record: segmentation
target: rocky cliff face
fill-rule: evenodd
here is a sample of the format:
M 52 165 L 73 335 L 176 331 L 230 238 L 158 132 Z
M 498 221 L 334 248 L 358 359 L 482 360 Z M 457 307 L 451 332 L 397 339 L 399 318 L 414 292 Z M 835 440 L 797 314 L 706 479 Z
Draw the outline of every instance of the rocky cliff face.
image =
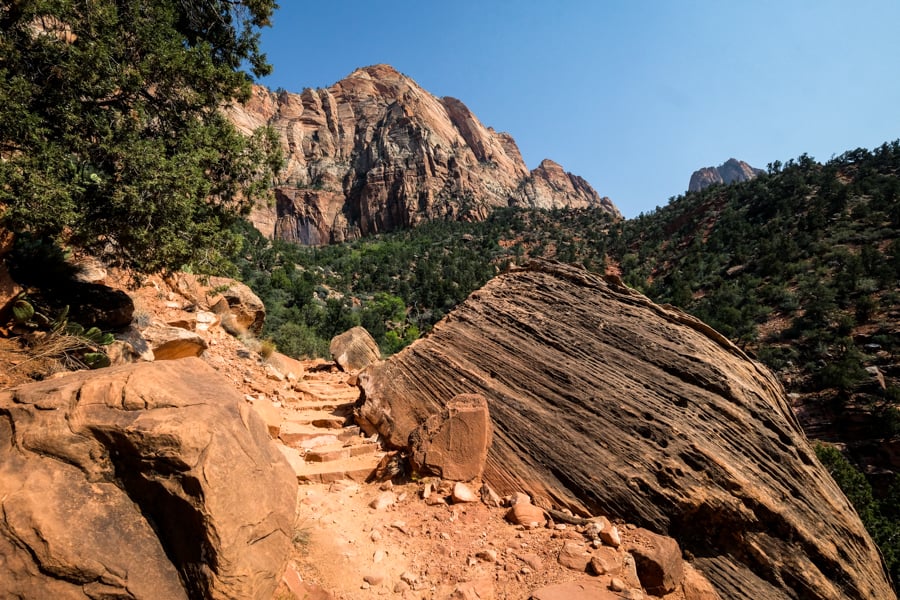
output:
M 495 207 L 518 206 L 549 208 L 601 206 L 618 215 L 610 199 L 601 197 L 584 179 L 565 172 L 559 165 L 548 160 L 529 173 L 515 142 L 509 135 L 484 126 L 464 104 L 455 98 L 437 98 L 389 66 L 378 65 L 357 70 L 328 89 L 306 90 L 302 94 L 276 93 L 256 87 L 251 102 L 228 113 L 239 129 L 248 132 L 261 125 L 272 125 L 280 134 L 288 162 L 276 192 L 276 205 L 255 210 L 252 221 L 264 234 L 304 244 L 324 244 L 414 225 L 433 218 L 482 219 Z
M 495 434 L 484 472 L 485 480 L 502 494 L 524 489 L 540 502 L 581 512 L 610 514 L 675 537 L 724 598 L 802 598 L 843 599 L 895 598 L 876 549 L 845 497 L 815 457 L 773 376 L 714 330 L 677 309 L 659 306 L 615 282 L 572 267 L 542 262 L 496 277 L 437 325 L 429 336 L 358 376 L 365 400 L 358 410 L 360 423 L 377 429 L 391 444 L 404 447 L 412 430 L 457 394 L 476 393 L 487 398 Z
M 694 172 L 691 177 L 688 191 L 695 192 L 715 184 L 728 184 L 750 180 L 763 173 L 763 170 L 752 167 L 745 162 L 732 158 L 717 167 L 706 167 Z

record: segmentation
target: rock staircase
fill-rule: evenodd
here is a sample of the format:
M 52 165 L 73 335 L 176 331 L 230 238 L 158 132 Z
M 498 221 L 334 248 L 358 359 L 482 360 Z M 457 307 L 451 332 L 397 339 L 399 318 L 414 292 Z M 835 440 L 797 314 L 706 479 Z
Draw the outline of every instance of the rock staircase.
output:
M 360 395 L 359 389 L 348 384 L 349 374 L 338 370 L 330 363 L 314 363 L 293 386 L 293 394 L 281 400 L 281 420 L 278 435 L 278 446 L 289 461 L 301 483 L 326 483 L 346 479 L 362 482 L 370 476 L 384 456 L 380 443 L 365 436 L 353 422 L 353 408 Z

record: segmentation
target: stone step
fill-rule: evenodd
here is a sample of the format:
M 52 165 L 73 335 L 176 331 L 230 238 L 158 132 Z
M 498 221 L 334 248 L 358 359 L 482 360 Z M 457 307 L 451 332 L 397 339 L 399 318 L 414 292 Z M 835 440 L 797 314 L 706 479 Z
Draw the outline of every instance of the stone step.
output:
M 383 453 L 377 452 L 329 462 L 307 462 L 296 449 L 279 444 L 280 449 L 294 470 L 299 483 L 331 483 L 339 480 L 346 479 L 358 482 L 363 482 L 370 477 L 383 457 Z
M 333 414 L 350 415 L 355 405 L 355 402 L 345 402 L 339 399 L 327 400 L 298 400 L 287 401 L 283 404 L 284 410 L 297 411 L 321 411 L 332 412 Z
M 341 415 L 326 411 L 300 411 L 288 410 L 282 412 L 283 421 L 281 425 L 282 431 L 287 423 L 293 423 L 299 425 L 311 425 L 325 429 L 342 429 L 347 422 L 347 415 Z
M 360 397 L 360 390 L 357 388 L 340 384 L 326 384 L 318 385 L 298 384 L 293 389 L 300 394 L 302 399 L 311 400 L 342 400 L 345 402 L 354 402 Z
M 317 447 L 306 452 L 305 459 L 308 462 L 332 462 L 351 458 L 368 454 L 373 454 L 381 450 L 381 445 L 375 442 L 364 441 L 360 443 L 352 443 L 337 445 L 332 445 Z
M 283 444 L 296 448 L 308 449 L 347 441 L 354 437 L 358 437 L 360 433 L 359 427 L 355 426 L 346 427 L 339 429 L 325 429 L 308 424 L 302 424 L 290 421 L 286 421 L 281 424 L 279 437 Z

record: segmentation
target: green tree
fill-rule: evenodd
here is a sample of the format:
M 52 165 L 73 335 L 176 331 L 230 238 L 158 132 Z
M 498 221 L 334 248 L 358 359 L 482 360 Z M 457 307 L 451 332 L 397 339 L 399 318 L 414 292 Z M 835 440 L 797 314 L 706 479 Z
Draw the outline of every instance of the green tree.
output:
M 195 268 L 210 270 L 237 239 L 225 226 L 270 188 L 271 178 L 282 160 L 273 132 L 265 129 L 248 138 L 237 132 L 221 111 L 230 104 L 249 98 L 251 78 L 244 65 L 259 77 L 270 69 L 259 49 L 259 28 L 268 26 L 275 0 L 148 1 L 144 0 L 16 0 L 0 4 L 0 225 L 20 233 L 79 245 L 141 271 L 153 272 L 192 263 Z

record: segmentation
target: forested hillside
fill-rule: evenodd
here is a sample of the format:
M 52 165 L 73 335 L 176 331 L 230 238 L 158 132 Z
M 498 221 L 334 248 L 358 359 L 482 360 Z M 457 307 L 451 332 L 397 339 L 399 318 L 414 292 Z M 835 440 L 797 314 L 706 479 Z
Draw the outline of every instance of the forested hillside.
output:
M 854 150 L 821 164 L 807 156 L 769 165 L 768 172 L 754 180 L 730 186 L 716 186 L 671 199 L 668 205 L 632 220 L 619 221 L 599 210 L 498 210 L 482 223 L 433 222 L 414 229 L 333 246 L 310 248 L 268 241 L 247 226 L 242 232 L 246 245 L 234 260 L 243 278 L 265 299 L 269 312 L 265 334 L 283 351 L 293 355 L 325 354 L 331 336 L 360 323 L 373 333 L 386 355 L 398 350 L 426 331 L 466 296 L 509 265 L 539 256 L 580 264 L 593 271 L 619 273 L 626 283 L 658 301 L 682 307 L 733 339 L 773 369 L 791 395 L 809 437 L 841 445 L 844 455 L 823 449 L 822 456 L 845 486 L 898 576 L 896 479 L 900 392 L 900 367 L 897 363 L 900 315 L 900 141 L 872 150 Z M 867 473 L 868 483 L 844 460 L 846 456 Z

